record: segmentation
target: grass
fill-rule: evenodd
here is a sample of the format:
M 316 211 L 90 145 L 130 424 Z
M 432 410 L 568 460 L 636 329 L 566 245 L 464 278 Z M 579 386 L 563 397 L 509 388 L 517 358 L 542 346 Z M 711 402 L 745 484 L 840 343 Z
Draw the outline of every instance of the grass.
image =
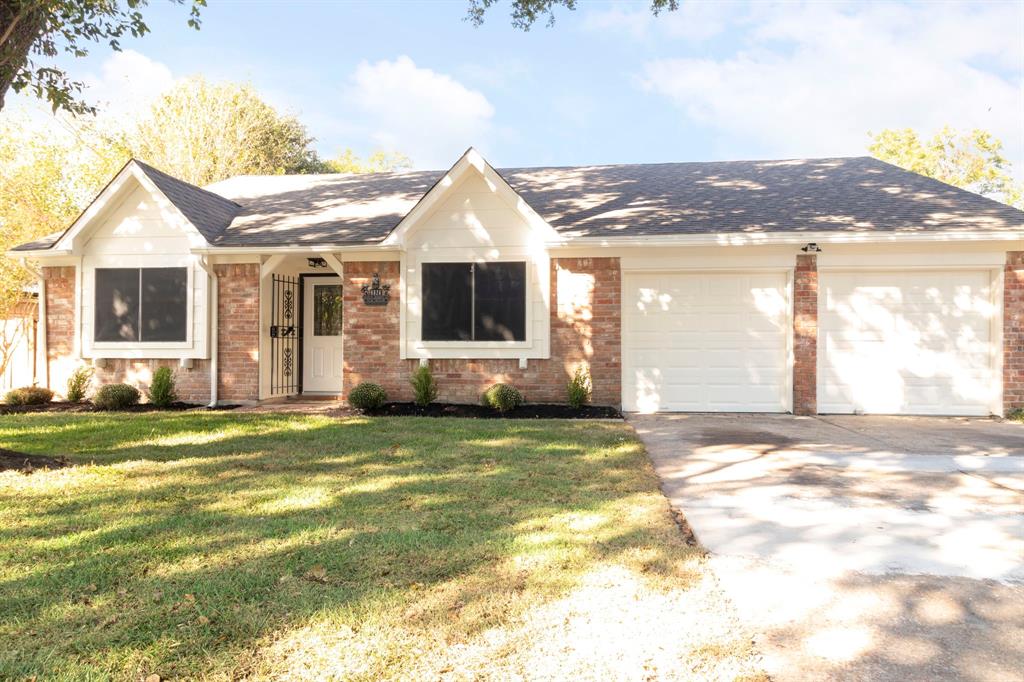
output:
M 1024 409 L 1019 409 L 1009 412 L 1006 417 L 1008 421 L 1022 423 L 1024 423 Z
M 627 426 L 618 423 L 386 418 L 379 419 L 240 413 L 29 414 L 0 417 L 0 446 L 35 454 L 67 455 L 77 466 L 64 470 L 0 474 L 0 679 L 135 679 L 155 673 L 166 679 L 761 679 L 754 650 L 708 572 L 701 552 L 683 543 L 640 445 Z

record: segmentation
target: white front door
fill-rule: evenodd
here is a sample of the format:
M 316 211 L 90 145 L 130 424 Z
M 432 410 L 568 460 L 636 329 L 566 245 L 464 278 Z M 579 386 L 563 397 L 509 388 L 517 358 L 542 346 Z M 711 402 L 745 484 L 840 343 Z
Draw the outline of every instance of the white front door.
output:
M 623 408 L 630 412 L 676 411 L 781 412 L 789 410 L 787 348 L 789 325 L 789 304 L 786 273 L 781 272 L 713 273 L 630 273 L 625 276 L 623 287 Z
M 342 285 L 340 277 L 306 277 L 304 283 L 303 386 L 303 393 L 341 393 L 342 387 L 343 340 L 342 333 L 342 316 L 343 310 Z

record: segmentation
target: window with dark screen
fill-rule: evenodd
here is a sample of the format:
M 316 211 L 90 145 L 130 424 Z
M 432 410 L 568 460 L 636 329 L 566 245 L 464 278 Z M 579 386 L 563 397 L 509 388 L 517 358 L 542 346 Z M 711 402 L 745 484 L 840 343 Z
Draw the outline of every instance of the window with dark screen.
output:
M 94 340 L 100 342 L 174 342 L 187 340 L 188 305 L 186 268 L 100 268 L 95 270 L 95 323 Z
M 522 262 L 478 263 L 427 263 L 422 266 L 423 317 L 421 333 L 424 341 L 525 341 L 526 313 L 526 264 Z

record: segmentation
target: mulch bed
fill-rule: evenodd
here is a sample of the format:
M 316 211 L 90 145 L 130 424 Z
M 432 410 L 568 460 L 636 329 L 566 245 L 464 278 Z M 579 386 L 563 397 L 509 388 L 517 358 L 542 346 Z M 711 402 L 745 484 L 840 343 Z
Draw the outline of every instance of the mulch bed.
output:
M 38 469 L 57 469 L 72 466 L 65 456 L 60 456 L 56 458 L 38 455 L 34 455 L 0 448 L 0 471 L 14 470 L 29 474 Z
M 622 419 L 622 413 L 612 407 L 588 405 L 577 408 L 562 404 L 527 404 L 506 413 L 501 413 L 491 408 L 479 405 L 435 403 L 423 407 L 411 402 L 390 402 L 376 410 L 365 411 L 365 414 L 372 416 L 405 416 L 450 417 L 486 419 Z
M 103 412 L 89 402 L 76 403 L 60 402 L 52 402 L 38 405 L 0 405 L 0 415 L 43 412 Z M 117 410 L 112 410 L 109 412 L 128 412 L 133 413 L 194 410 L 207 409 L 205 405 L 189 403 L 178 401 L 164 407 L 159 407 L 146 403 L 140 404 Z M 238 405 L 220 405 L 215 409 L 220 410 L 233 409 L 239 407 Z

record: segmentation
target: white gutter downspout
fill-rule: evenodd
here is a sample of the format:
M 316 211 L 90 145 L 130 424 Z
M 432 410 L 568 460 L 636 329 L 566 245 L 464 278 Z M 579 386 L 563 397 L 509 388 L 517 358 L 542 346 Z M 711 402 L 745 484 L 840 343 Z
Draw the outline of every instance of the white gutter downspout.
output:
M 25 258 L 20 258 L 21 265 L 27 270 L 36 276 L 39 288 L 38 295 L 38 314 L 39 320 L 36 329 L 37 338 L 36 340 L 37 360 L 42 362 L 43 386 L 49 387 L 49 370 L 47 336 L 46 282 L 41 271 L 30 267 Z
M 218 278 L 204 255 L 198 261 L 200 266 L 209 276 L 210 285 L 208 289 L 208 301 L 207 310 L 209 337 L 210 361 L 210 400 L 208 407 L 217 407 L 218 397 L 218 306 L 219 302 L 218 287 Z

